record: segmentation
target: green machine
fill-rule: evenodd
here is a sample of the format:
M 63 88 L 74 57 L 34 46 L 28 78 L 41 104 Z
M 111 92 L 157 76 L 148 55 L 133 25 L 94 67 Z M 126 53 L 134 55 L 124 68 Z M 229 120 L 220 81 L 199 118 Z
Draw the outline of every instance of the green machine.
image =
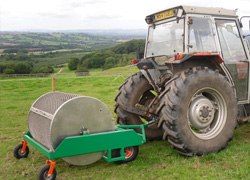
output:
M 139 151 L 139 146 L 146 142 L 145 132 L 144 128 L 154 123 L 154 121 L 140 125 L 127 125 L 115 126 L 114 120 L 111 113 L 105 104 L 95 98 L 59 92 L 50 92 L 38 98 L 31 107 L 29 112 L 28 119 L 29 131 L 23 135 L 22 143 L 17 145 L 14 149 L 14 156 L 19 159 L 28 157 L 29 152 L 28 143 L 49 158 L 46 163 L 37 171 L 37 179 L 55 179 L 57 173 L 55 167 L 55 159 L 60 158 L 69 163 L 75 165 L 87 165 L 93 163 L 102 158 L 108 162 L 114 162 L 120 164 L 130 162 L 136 159 Z M 134 129 L 140 129 L 141 133 L 137 133 Z

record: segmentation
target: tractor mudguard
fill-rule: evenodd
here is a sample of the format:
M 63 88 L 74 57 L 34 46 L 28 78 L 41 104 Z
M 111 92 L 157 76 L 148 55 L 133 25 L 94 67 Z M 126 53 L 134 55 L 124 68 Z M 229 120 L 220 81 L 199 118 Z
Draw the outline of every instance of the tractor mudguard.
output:
M 148 59 L 144 59 L 138 63 L 137 66 L 139 69 L 143 69 L 143 66 L 147 66 L 148 69 L 155 69 L 155 68 L 152 62 Z
M 215 53 L 193 53 L 191 54 L 183 54 L 183 58 L 182 59 L 178 59 L 173 61 L 166 61 L 165 63 L 166 65 L 171 64 L 179 64 L 183 62 L 192 58 L 192 57 L 195 58 L 207 57 L 212 58 L 219 64 L 221 64 L 223 61 L 224 63 L 224 61 L 220 55 L 221 54 Z

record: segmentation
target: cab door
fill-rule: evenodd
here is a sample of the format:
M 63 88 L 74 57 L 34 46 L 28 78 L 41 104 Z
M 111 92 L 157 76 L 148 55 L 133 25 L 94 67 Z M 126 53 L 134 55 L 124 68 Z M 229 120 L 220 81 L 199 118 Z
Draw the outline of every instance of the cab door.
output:
M 249 89 L 248 83 L 249 85 L 249 61 L 247 53 L 248 53 L 245 48 L 244 48 L 242 39 L 240 34 L 239 31 L 236 20 L 232 19 L 215 19 L 216 26 L 219 40 L 220 41 L 221 53 L 224 60 L 224 62 L 229 71 L 234 82 L 237 93 L 238 99 L 240 101 L 247 101 L 249 97 L 248 96 Z

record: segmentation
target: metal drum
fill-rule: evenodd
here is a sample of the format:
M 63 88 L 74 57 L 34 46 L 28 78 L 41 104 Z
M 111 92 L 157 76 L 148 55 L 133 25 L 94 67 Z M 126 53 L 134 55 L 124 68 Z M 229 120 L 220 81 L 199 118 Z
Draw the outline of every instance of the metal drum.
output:
M 55 150 L 63 140 L 64 138 L 72 136 L 79 136 L 84 128 L 89 130 L 91 134 L 92 133 L 104 132 L 111 131 L 115 131 L 115 124 L 111 113 L 105 104 L 98 100 L 92 97 L 82 96 L 78 95 L 59 92 L 50 92 L 38 98 L 34 103 L 30 109 L 28 117 L 28 124 L 30 132 L 34 139 L 41 144 L 47 148 L 51 151 Z M 98 160 L 103 156 L 104 152 L 98 152 L 89 154 L 66 157 L 62 159 L 71 164 L 78 165 L 85 165 L 90 164 Z

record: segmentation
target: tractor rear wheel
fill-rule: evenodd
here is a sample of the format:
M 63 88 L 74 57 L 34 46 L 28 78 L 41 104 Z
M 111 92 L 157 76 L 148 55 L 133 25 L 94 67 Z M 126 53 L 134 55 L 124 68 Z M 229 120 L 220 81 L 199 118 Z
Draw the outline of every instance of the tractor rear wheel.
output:
M 146 106 L 148 106 L 153 99 L 154 99 L 155 95 L 153 91 L 153 88 L 146 79 L 141 72 L 137 72 L 137 73 L 131 76 L 126 80 L 124 84 L 121 85 L 119 89 L 120 91 L 116 97 L 115 100 L 117 102 L 118 106 L 114 109 L 117 115 L 117 122 L 122 125 L 136 125 L 143 124 L 149 121 L 150 121 L 150 119 L 127 111 L 118 105 L 121 104 L 122 104 L 129 107 L 135 107 L 136 103 Z M 162 134 L 163 136 L 162 130 L 157 127 L 157 125 L 153 125 L 145 128 L 145 131 L 147 140 L 153 140 L 162 139 Z M 141 129 L 134 129 L 138 132 L 141 133 Z
M 160 105 L 161 109 L 160 114 L 161 126 L 164 132 L 163 138 L 167 140 L 179 153 L 188 156 L 199 155 L 203 155 L 218 151 L 225 148 L 227 144 L 233 137 L 233 132 L 237 125 L 237 104 L 234 90 L 225 77 L 221 76 L 218 71 L 214 71 L 207 68 L 203 69 L 199 68 L 194 68 L 191 70 L 187 70 L 177 75 L 174 80 L 169 83 L 167 83 L 165 88 L 168 90 L 165 95 L 161 96 Z

